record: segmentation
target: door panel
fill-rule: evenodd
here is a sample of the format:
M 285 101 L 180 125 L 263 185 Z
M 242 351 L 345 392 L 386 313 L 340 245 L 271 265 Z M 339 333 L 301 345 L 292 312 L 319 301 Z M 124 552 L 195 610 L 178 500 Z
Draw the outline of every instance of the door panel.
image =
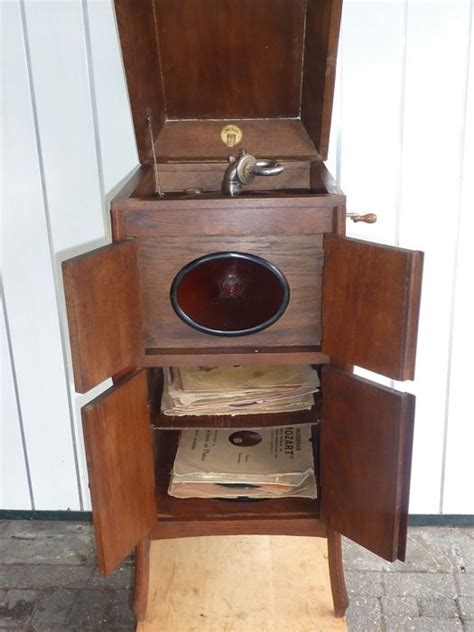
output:
M 62 263 L 63 273 L 76 391 L 83 393 L 109 377 L 136 366 L 143 346 L 139 282 L 135 240 L 125 240 L 95 250 Z
M 130 374 L 82 409 L 83 428 L 93 512 L 93 517 L 100 572 L 104 574 L 112 572 L 156 523 L 154 464 L 152 437 L 147 401 L 147 382 L 145 370 L 138 370 Z
M 406 535 L 415 399 L 411 394 L 401 393 L 328 366 L 322 370 L 322 389 L 323 395 L 321 433 L 321 510 L 328 526 L 389 561 L 404 558 Z
M 413 379 L 414 375 L 423 257 L 422 253 L 327 234 L 324 241 L 325 261 L 323 272 L 323 334 L 322 351 L 330 356 L 332 364 L 343 368 L 356 365 L 397 380 Z

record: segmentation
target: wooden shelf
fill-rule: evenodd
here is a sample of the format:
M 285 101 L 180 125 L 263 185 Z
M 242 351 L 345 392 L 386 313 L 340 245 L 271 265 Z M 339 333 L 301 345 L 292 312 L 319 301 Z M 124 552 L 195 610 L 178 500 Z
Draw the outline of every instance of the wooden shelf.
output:
M 207 427 L 220 428 L 252 428 L 311 423 L 315 424 L 320 419 L 321 397 L 320 391 L 314 394 L 315 405 L 311 409 L 293 412 L 277 413 L 266 413 L 231 415 L 198 415 L 170 416 L 162 414 L 160 410 L 163 386 L 163 375 L 161 370 L 156 370 L 151 379 L 150 418 L 154 429 L 164 429 L 203 428 Z
M 235 501 L 215 499 L 180 499 L 169 496 L 167 492 L 178 443 L 179 431 L 171 430 L 155 430 L 156 497 L 158 517 L 158 525 L 151 534 L 152 539 L 202 535 L 274 534 L 289 535 L 326 535 L 325 527 L 319 520 L 319 499 L 287 498 L 259 501 Z M 317 450 L 317 427 L 315 427 L 315 450 Z
M 269 347 L 262 348 L 246 347 L 203 349 L 151 348 L 145 349 L 145 354 L 141 359 L 140 363 L 142 367 L 216 365 L 227 366 L 242 364 L 250 365 L 269 364 L 273 365 L 296 364 L 329 364 L 329 357 L 321 352 L 320 347 L 316 346 Z

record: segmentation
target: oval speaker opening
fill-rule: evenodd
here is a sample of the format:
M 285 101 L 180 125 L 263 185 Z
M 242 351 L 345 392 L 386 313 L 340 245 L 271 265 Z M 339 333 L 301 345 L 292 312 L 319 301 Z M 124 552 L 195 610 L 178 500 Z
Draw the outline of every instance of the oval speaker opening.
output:
M 239 336 L 253 334 L 270 326 L 282 316 L 289 302 L 289 285 L 283 273 L 274 265 L 259 256 L 236 252 L 221 252 L 203 256 L 189 263 L 179 271 L 172 283 L 170 297 L 174 310 L 181 319 L 193 328 L 212 335 L 225 336 Z

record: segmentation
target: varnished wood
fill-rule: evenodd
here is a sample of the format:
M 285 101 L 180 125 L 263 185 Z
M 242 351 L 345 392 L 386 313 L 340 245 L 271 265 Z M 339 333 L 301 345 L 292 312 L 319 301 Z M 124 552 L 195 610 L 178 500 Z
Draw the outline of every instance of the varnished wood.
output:
M 140 361 L 140 365 L 146 367 L 167 366 L 194 366 L 199 365 L 212 366 L 219 365 L 226 366 L 242 364 L 251 365 L 267 364 L 272 365 L 295 364 L 324 364 L 329 362 L 328 356 L 320 352 L 320 348 L 316 346 L 308 346 L 304 347 L 292 346 L 290 347 L 266 347 L 262 348 L 248 347 L 230 348 L 222 347 L 211 350 L 203 348 L 189 348 L 183 349 L 171 348 L 167 349 L 159 348 L 148 348 L 145 355 Z
M 201 348 L 209 350 L 224 346 L 229 350 L 244 345 L 265 346 L 319 345 L 321 337 L 320 319 L 321 309 L 321 285 L 323 258 L 322 239 L 319 235 L 251 237 L 168 236 L 161 238 L 150 230 L 148 236 L 141 236 L 138 240 L 138 263 L 142 293 L 144 341 L 147 348 Z M 290 299 L 287 309 L 280 319 L 270 327 L 255 334 L 224 339 L 197 331 L 182 321 L 173 309 L 170 299 L 170 289 L 175 277 L 181 269 L 191 261 L 205 255 L 217 252 L 240 252 L 260 256 L 279 268 L 286 278 L 290 288 Z
M 324 242 L 325 262 L 323 277 L 323 326 L 324 336 L 321 349 L 331 357 L 331 363 L 337 366 L 356 365 L 398 380 L 414 379 L 417 329 L 420 302 L 423 253 L 357 240 L 327 235 Z
M 158 34 L 162 59 L 163 76 L 168 117 L 172 119 L 211 119 L 295 117 L 299 114 L 300 88 L 302 67 L 302 43 L 304 35 L 305 0 L 239 0 L 235 3 L 217 0 L 156 0 Z
M 342 0 L 308 0 L 306 20 L 305 62 L 303 75 L 301 117 L 323 160 L 327 159 L 336 70 L 337 50 L 342 7 Z
M 316 518 L 309 518 L 302 516 L 288 518 L 276 514 L 266 518 L 250 517 L 244 518 L 240 517 L 236 519 L 216 520 L 211 519 L 199 521 L 181 520 L 172 520 L 160 519 L 149 536 L 153 540 L 157 540 L 209 536 L 214 535 L 229 536 L 260 535 L 314 537 L 326 537 L 327 530 L 324 522 Z
M 319 192 L 322 193 L 326 193 L 340 198 L 338 203 L 341 204 L 341 198 L 345 199 L 344 193 L 338 185 L 333 177 L 326 167 L 325 163 L 320 160 L 312 160 L 310 163 L 310 182 L 311 190 L 315 193 Z
M 233 2 L 214 0 L 115 0 L 116 11 L 139 154 L 141 162 L 151 162 L 152 156 L 147 117 L 152 116 L 152 131 L 158 156 L 168 158 L 214 158 L 227 156 L 231 150 L 220 140 L 220 130 L 230 121 L 242 128 L 243 138 L 240 145 L 263 156 L 290 157 L 319 156 L 326 158 L 334 87 L 336 51 L 338 38 L 341 0 L 240 0 Z
M 408 465 L 411 460 L 411 442 L 414 414 L 414 396 L 408 393 L 401 393 L 331 367 L 322 367 L 322 386 L 323 398 L 321 422 L 321 464 L 322 514 L 328 527 L 346 536 L 387 560 L 395 561 L 406 537 L 407 488 Z
M 136 366 L 143 349 L 142 332 L 141 301 L 136 254 L 136 244 L 134 240 L 124 240 L 95 250 L 63 262 L 62 266 L 76 391 L 83 393 L 115 374 Z
M 349 601 L 345 581 L 342 552 L 341 535 L 332 529 L 327 529 L 328 558 L 329 570 L 332 596 L 335 616 L 338 618 L 344 617 Z
M 156 151 L 159 158 L 187 160 L 192 159 L 200 161 L 219 158 L 221 159 L 238 152 L 239 148 L 243 147 L 248 151 L 262 157 L 281 159 L 287 158 L 312 159 L 319 158 L 319 154 L 301 121 L 297 119 L 242 119 L 236 117 L 232 119 L 188 121 L 167 121 L 158 136 L 156 143 Z M 221 141 L 221 131 L 228 124 L 238 125 L 242 132 L 242 140 L 237 147 L 230 148 Z
M 280 191 L 286 191 L 287 196 L 292 195 L 296 198 L 296 205 L 304 190 L 306 193 L 306 204 L 311 199 L 311 206 L 321 207 L 321 201 L 327 207 L 329 202 L 340 205 L 346 198 L 321 160 L 313 159 L 300 159 L 282 160 L 280 153 L 279 160 L 284 168 L 282 173 L 271 178 L 258 178 L 245 187 L 245 191 L 267 191 L 266 201 L 281 200 Z M 158 161 L 158 167 L 161 189 L 166 192 L 182 192 L 187 188 L 199 188 L 205 193 L 216 192 L 224 202 L 228 199 L 220 195 L 223 177 L 229 161 L 222 159 L 213 159 L 212 161 L 172 160 Z M 129 207 L 127 202 L 130 198 L 145 201 L 160 202 L 152 208 L 159 208 L 171 197 L 157 198 L 155 192 L 154 170 L 151 166 L 142 165 L 128 179 L 114 198 L 112 205 L 114 209 L 124 210 Z M 237 199 L 246 206 L 250 203 L 245 196 Z M 148 203 L 144 208 L 151 209 Z M 259 199 L 258 195 L 251 203 Z M 235 200 L 230 204 L 236 204 Z
M 166 118 L 166 107 L 162 82 L 160 56 L 158 43 L 156 38 L 154 0 L 115 0 L 115 8 L 123 58 L 127 81 L 134 124 L 137 146 L 140 162 L 145 162 L 150 160 L 152 145 L 147 117 L 151 117 L 152 134 L 155 140 Z
M 228 160 L 215 161 L 159 162 L 158 167 L 161 189 L 165 192 L 182 192 L 186 189 L 197 188 L 204 192 L 221 192 L 224 173 L 228 166 Z M 256 178 L 253 182 L 246 186 L 246 191 L 260 191 L 289 189 L 305 189 L 310 192 L 310 162 L 297 160 L 287 161 L 280 161 L 284 168 L 281 174 L 272 176 L 271 183 L 268 178 Z M 120 198 L 134 197 L 143 199 L 152 198 L 155 192 L 154 171 L 151 167 L 147 168 L 143 167 L 144 171 L 141 179 L 127 195 L 118 194 Z M 320 189 L 320 193 L 327 193 L 326 189 Z
M 135 571 L 132 604 L 132 609 L 138 622 L 145 621 L 147 610 L 150 567 L 150 539 L 147 535 L 137 545 L 135 549 Z
M 154 491 L 154 469 L 152 436 L 147 405 L 147 383 L 145 371 L 140 370 L 131 374 L 82 408 L 83 428 L 92 504 L 95 535 L 100 570 L 104 575 L 112 572 L 141 540 L 147 535 L 156 522 L 156 513 Z
M 333 232 L 333 209 L 346 202 L 344 196 L 322 195 L 296 195 L 290 192 L 285 194 L 273 192 L 268 195 L 249 197 L 245 196 L 232 198 L 219 195 L 180 199 L 165 198 L 152 200 L 133 199 L 112 201 L 112 216 L 121 215 L 122 232 L 115 235 L 114 239 L 122 239 L 127 236 L 158 236 L 163 237 L 185 235 L 229 236 L 258 235 L 314 235 Z

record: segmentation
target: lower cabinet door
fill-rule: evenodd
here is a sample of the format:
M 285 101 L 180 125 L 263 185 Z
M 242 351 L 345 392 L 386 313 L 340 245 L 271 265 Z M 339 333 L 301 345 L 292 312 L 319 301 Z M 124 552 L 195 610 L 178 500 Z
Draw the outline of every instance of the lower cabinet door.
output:
M 415 400 L 413 395 L 393 390 L 327 365 L 323 368 L 321 381 L 323 397 L 321 420 L 320 458 L 321 462 L 321 513 L 328 526 L 387 560 L 404 559 L 405 555 Z
M 109 574 L 118 566 L 140 540 L 149 533 L 157 521 L 152 433 L 149 418 L 146 374 L 144 370 L 138 370 L 129 374 L 111 388 L 82 408 L 83 427 L 99 567 L 102 574 Z

